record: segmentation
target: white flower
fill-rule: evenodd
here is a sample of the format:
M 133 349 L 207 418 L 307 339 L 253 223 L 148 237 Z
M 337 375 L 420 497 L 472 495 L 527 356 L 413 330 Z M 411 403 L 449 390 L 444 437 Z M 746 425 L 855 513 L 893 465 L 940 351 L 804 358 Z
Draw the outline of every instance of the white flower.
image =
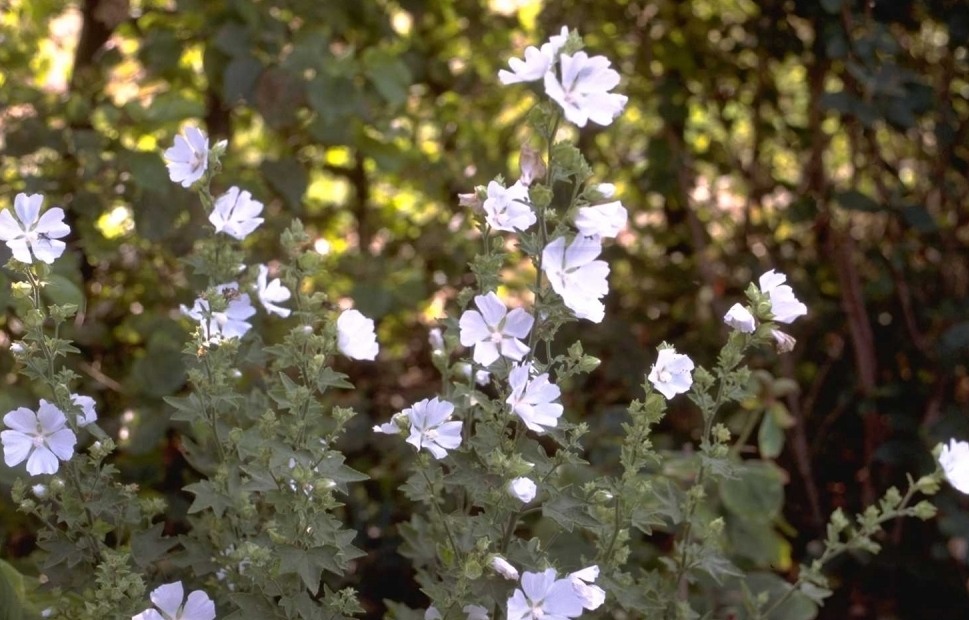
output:
M 181 581 L 160 586 L 150 593 L 150 600 L 158 609 L 151 608 L 132 617 L 132 620 L 214 620 L 216 616 L 215 604 L 204 591 L 198 590 L 191 592 L 185 601 L 184 596 L 184 591 Z
M 775 321 L 783 323 L 790 323 L 796 318 L 807 314 L 807 307 L 797 299 L 791 287 L 785 284 L 786 278 L 785 274 L 776 273 L 773 269 L 760 276 L 759 283 L 761 291 L 769 295 L 771 306 L 771 312 Z
M 500 70 L 498 76 L 500 81 L 506 85 L 516 83 L 536 81 L 541 79 L 551 68 L 561 47 L 565 44 L 568 34 L 568 28 L 563 26 L 559 35 L 554 35 L 539 49 L 532 46 L 527 47 L 524 54 L 524 61 L 517 58 L 510 59 L 508 64 L 512 71 Z
M 743 333 L 753 333 L 756 328 L 755 320 L 752 314 L 743 306 L 736 302 L 728 311 L 724 317 L 724 322 L 734 329 Z
M 185 130 L 185 137 L 176 134 L 174 141 L 174 146 L 164 151 L 164 156 L 168 161 L 167 165 L 169 170 L 170 179 L 175 183 L 180 183 L 183 187 L 187 188 L 202 177 L 208 167 L 209 139 L 200 129 L 188 126 Z
M 528 82 L 539 80 L 548 72 L 554 59 L 549 57 L 539 49 L 533 46 L 525 48 L 524 60 L 517 58 L 511 58 L 508 62 L 511 72 L 504 69 L 499 70 L 498 76 L 501 83 L 507 85 L 515 83 Z
M 532 480 L 526 477 L 518 477 L 509 482 L 509 492 L 523 503 L 527 503 L 533 500 L 537 492 L 537 486 Z
M 487 197 L 483 204 L 487 222 L 493 229 L 498 230 L 512 232 L 516 230 L 522 231 L 526 230 L 537 221 L 536 216 L 527 202 L 529 198 L 527 186 L 517 182 L 506 189 L 498 183 L 492 180 L 487 187 Z
M 257 295 L 259 300 L 268 313 L 273 313 L 284 318 L 290 316 L 291 310 L 275 304 L 291 299 L 291 292 L 281 282 L 278 277 L 267 284 L 268 274 L 268 266 L 261 264 L 258 267 L 258 273 L 255 287 L 257 291 Z
M 628 215 L 626 210 L 619 200 L 594 206 L 580 208 L 575 218 L 575 223 L 581 235 L 588 236 L 599 236 L 605 238 L 614 238 L 625 227 Z
M 691 372 L 694 368 L 694 363 L 688 356 L 676 353 L 672 348 L 659 349 L 657 361 L 653 366 L 648 378 L 656 390 L 660 392 L 668 399 L 672 398 L 677 394 L 687 392 L 692 384 L 692 377 Z
M 601 322 L 604 316 L 605 308 L 599 299 L 608 293 L 607 277 L 610 270 L 608 264 L 601 260 L 596 260 L 601 252 L 601 241 L 597 238 L 577 236 L 566 250 L 564 237 L 559 237 L 547 245 L 543 252 L 542 267 L 551 284 L 553 290 L 561 296 L 565 305 L 571 309 L 578 318 L 584 318 L 597 323 Z
M 440 328 L 432 328 L 429 332 L 428 337 L 428 341 L 434 353 L 443 353 L 445 349 L 445 343 Z
M 603 198 L 606 199 L 612 198 L 615 194 L 616 190 L 616 186 L 611 183 L 601 183 L 592 187 L 591 189 Z
M 796 339 L 782 331 L 778 330 L 771 330 L 771 334 L 774 338 L 776 343 L 776 348 L 779 353 L 786 353 L 792 351 L 796 344 Z
M 494 555 L 491 561 L 491 566 L 495 571 L 507 579 L 512 580 L 519 580 L 519 573 L 506 559 L 499 555 Z
M 338 347 L 341 352 L 348 357 L 359 360 L 374 360 L 379 351 L 379 346 L 376 340 L 373 320 L 366 317 L 356 309 L 349 309 L 341 313 L 337 320 Z
M 31 490 L 35 497 L 39 499 L 43 499 L 47 494 L 47 487 L 42 484 L 36 484 L 31 487 Z
M 7 208 L 0 212 L 0 237 L 11 250 L 14 258 L 23 263 L 33 263 L 31 253 L 40 261 L 50 264 L 64 253 L 67 245 L 58 239 L 70 234 L 70 228 L 64 222 L 64 211 L 58 207 L 50 208 L 41 216 L 40 211 L 44 198 L 42 194 L 27 195 L 23 193 L 15 195 L 14 204 L 15 218 Z
M 549 382 L 549 376 L 547 372 L 530 379 L 531 365 L 519 364 L 511 369 L 508 379 L 512 391 L 506 401 L 511 406 L 513 413 L 519 416 L 528 428 L 540 434 L 551 428 L 557 427 L 557 423 L 563 412 L 563 405 L 552 402 L 560 396 L 561 392 L 557 386 Z
M 950 439 L 949 445 L 944 446 L 939 457 L 939 462 L 947 478 L 952 486 L 963 493 L 969 494 L 969 442 Z
M 507 620 L 563 620 L 567 618 L 575 618 L 581 615 L 583 611 L 582 601 L 576 594 L 570 579 L 556 579 L 556 571 L 550 568 L 541 573 L 525 572 L 521 579 L 522 588 L 516 590 L 507 601 Z
M 77 415 L 77 427 L 82 428 L 92 423 L 96 422 L 98 418 L 96 412 L 94 399 L 85 395 L 71 394 L 71 401 L 82 410 L 82 413 Z
M 244 239 L 265 220 L 257 216 L 263 211 L 263 204 L 253 199 L 249 191 L 242 191 L 239 187 L 233 186 L 224 194 L 217 199 L 212 212 L 209 216 L 209 220 L 215 228 L 216 233 L 222 232 L 238 240 Z
M 457 448 L 461 442 L 462 421 L 448 421 L 454 409 L 453 404 L 447 401 L 441 401 L 436 397 L 430 400 L 425 399 L 416 403 L 403 411 L 408 415 L 410 422 L 410 436 L 405 440 L 418 449 L 425 448 L 437 459 L 443 458 L 449 450 Z
M 522 359 L 529 349 L 519 338 L 527 338 L 535 319 L 522 308 L 515 308 L 510 313 L 494 292 L 490 292 L 486 295 L 475 296 L 475 304 L 479 310 L 465 310 L 460 319 L 460 341 L 463 346 L 474 346 L 473 360 L 487 367 L 501 356 L 517 361 Z
M 240 338 L 246 334 L 252 326 L 246 319 L 254 315 L 256 311 L 252 305 L 248 294 L 240 294 L 237 282 L 231 282 L 215 287 L 230 299 L 224 311 L 212 312 L 209 301 L 203 298 L 198 298 L 190 310 L 182 304 L 181 309 L 183 314 L 199 322 L 202 329 L 203 337 L 206 344 L 214 344 L 230 338 Z
M 597 565 L 593 565 L 584 569 L 569 574 L 568 577 L 572 584 L 574 592 L 581 602 L 583 607 L 588 610 L 594 610 L 601 606 L 605 599 L 605 591 L 600 587 L 593 585 L 599 574 L 599 569 Z
M 66 425 L 66 417 L 62 411 L 53 404 L 41 399 L 39 408 L 37 412 L 21 407 L 6 414 L 3 419 L 4 425 L 10 429 L 0 433 L 6 466 L 13 467 L 27 459 L 26 468 L 30 475 L 50 474 L 57 473 L 59 466 L 58 459 L 68 461 L 73 455 L 77 437 Z
M 467 605 L 462 609 L 467 615 L 466 620 L 489 620 L 489 615 L 488 610 L 484 607 L 476 605 Z
M 409 426 L 409 416 L 404 412 L 401 412 L 394 414 L 389 422 L 373 426 L 373 432 L 384 434 L 399 434 L 404 426 Z
M 431 605 L 426 609 L 424 616 L 424 620 L 444 620 L 439 610 L 435 606 Z
M 490 382 L 491 376 L 489 372 L 484 370 L 474 370 L 474 376 L 475 382 L 480 386 L 486 386 Z M 455 365 L 456 370 L 462 374 L 467 378 L 470 378 L 472 373 L 473 368 L 471 364 L 465 363 L 459 363 Z
M 628 99 L 626 96 L 607 92 L 619 84 L 619 74 L 610 67 L 610 61 L 603 56 L 590 57 L 584 52 L 578 52 L 574 55 L 562 54 L 560 60 L 561 82 L 553 70 L 544 75 L 545 92 L 562 107 L 566 118 L 579 127 L 584 127 L 589 120 L 603 126 L 609 125 L 623 110 Z

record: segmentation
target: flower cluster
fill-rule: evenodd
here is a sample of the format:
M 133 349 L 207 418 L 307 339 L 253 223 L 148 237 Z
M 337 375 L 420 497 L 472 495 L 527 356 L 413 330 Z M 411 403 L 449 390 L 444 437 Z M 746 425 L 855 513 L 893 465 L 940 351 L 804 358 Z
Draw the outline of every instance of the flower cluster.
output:
M 561 106 L 567 119 L 578 126 L 583 128 L 589 120 L 605 127 L 621 114 L 628 100 L 626 96 L 609 92 L 620 82 L 619 74 L 612 68 L 609 60 L 603 56 L 589 57 L 585 52 L 559 53 L 568 42 L 569 34 L 567 27 L 563 27 L 559 35 L 553 36 L 539 48 L 532 46 L 525 49 L 524 59 L 512 58 L 509 62 L 510 71 L 504 70 L 499 71 L 498 78 L 504 85 L 542 80 L 547 95 Z
M 181 313 L 199 323 L 202 341 L 206 345 L 217 344 L 227 339 L 241 338 L 253 327 L 249 320 L 256 312 L 248 293 L 242 292 L 238 283 L 234 281 L 214 287 L 225 299 L 224 309 L 214 310 L 210 300 L 203 296 L 197 298 L 191 308 L 181 304 Z M 241 242 L 265 221 L 260 215 L 265 207 L 248 192 L 233 185 L 214 202 L 209 219 L 216 233 L 223 233 Z M 174 182 L 188 188 L 201 179 L 209 168 L 210 157 L 209 140 L 205 133 L 194 127 L 187 127 L 184 135 L 175 136 L 175 145 L 165 151 L 170 178 Z M 338 350 L 352 359 L 373 360 L 379 351 L 373 321 L 365 317 L 358 310 L 348 310 L 341 313 L 336 322 Z M 286 319 L 293 311 L 279 304 L 290 300 L 292 293 L 279 278 L 269 280 L 269 266 L 260 263 L 252 288 L 266 312 Z M 222 153 L 226 145 L 223 141 L 215 147 Z M 240 271 L 245 271 L 246 265 L 240 265 Z

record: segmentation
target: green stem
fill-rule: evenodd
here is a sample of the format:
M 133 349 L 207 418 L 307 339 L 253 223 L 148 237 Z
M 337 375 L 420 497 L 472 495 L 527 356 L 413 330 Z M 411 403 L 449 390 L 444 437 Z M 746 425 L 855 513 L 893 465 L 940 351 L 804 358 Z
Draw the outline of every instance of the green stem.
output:
M 454 553 L 456 559 L 460 558 L 460 551 L 446 519 L 446 517 L 438 502 L 434 492 L 434 487 L 423 466 L 419 463 L 418 468 L 427 485 L 433 499 L 431 503 L 438 515 L 444 528 L 451 547 Z
M 750 413 L 745 421 L 745 424 L 741 432 L 736 441 L 730 449 L 729 454 L 731 458 L 737 458 L 740 452 L 750 437 L 753 431 L 762 417 L 764 410 L 758 410 Z
M 858 532 L 853 533 L 847 542 L 833 549 L 827 546 L 818 561 L 822 566 L 851 549 L 852 542 L 860 538 L 867 538 L 877 533 L 882 523 L 903 516 L 912 516 L 906 509 L 908 503 L 917 491 L 913 484 L 909 489 L 896 509 L 882 514 L 872 527 L 864 527 Z M 793 585 L 761 614 L 761 618 L 767 618 L 794 594 L 806 582 L 800 575 Z

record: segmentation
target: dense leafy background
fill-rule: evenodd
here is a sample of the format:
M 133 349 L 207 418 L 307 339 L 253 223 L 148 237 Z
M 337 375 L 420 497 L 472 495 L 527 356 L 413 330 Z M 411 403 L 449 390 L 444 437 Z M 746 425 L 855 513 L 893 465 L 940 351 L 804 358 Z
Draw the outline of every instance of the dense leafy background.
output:
M 190 250 L 203 221 L 189 194 L 169 182 L 160 154 L 183 124 L 197 124 L 231 144 L 220 183 L 243 185 L 267 204 L 267 224 L 246 243 L 261 262 L 280 256 L 274 241 L 293 216 L 301 217 L 329 258 L 329 280 L 318 284 L 378 319 L 383 352 L 378 364 L 345 364 L 359 390 L 346 398 L 362 413 L 343 448 L 372 481 L 352 487 L 345 516 L 369 554 L 347 579 L 358 587 L 370 614 L 381 614 L 385 598 L 422 606 L 405 561 L 395 555 L 395 523 L 407 518 L 407 502 L 396 494 L 405 449 L 372 438 L 368 427 L 438 387 L 425 334 L 463 285 L 475 244 L 455 196 L 502 173 L 513 179 L 523 117 L 535 99 L 528 87 L 500 88 L 495 75 L 508 58 L 569 24 L 618 66 L 630 102 L 625 115 L 605 132 L 593 126 L 578 133 L 582 149 L 630 209 L 630 229 L 609 251 L 612 292 L 603 326 L 580 325 L 586 349 L 604 363 L 583 385 L 569 385 L 568 417 L 590 423 L 589 459 L 615 459 L 609 440 L 662 339 L 708 363 L 725 336 L 719 318 L 753 277 L 773 266 L 786 273 L 811 312 L 793 330 L 800 343 L 792 355 L 753 360 L 775 375 L 763 377 L 770 407 L 744 454 L 775 459 L 785 473 L 782 498 L 773 478 L 751 488 L 721 489 L 735 556 L 749 566 L 789 571 L 822 534 L 822 520 L 835 507 L 857 510 L 890 485 L 932 465 L 928 448 L 949 436 L 969 437 L 969 5 L 960 0 L 857 2 L 853 0 L 679 0 L 529 2 L 460 0 L 363 0 L 352 2 L 225 0 L 6 0 L 0 6 L 0 204 L 7 206 L 18 191 L 39 192 L 66 209 L 74 233 L 49 294 L 53 301 L 82 300 L 84 311 L 71 332 L 84 354 L 76 369 L 124 448 L 116 461 L 127 477 L 172 502 L 168 532 L 178 531 L 187 501 L 178 490 L 195 476 L 178 452 L 178 430 L 163 399 L 184 389 L 181 347 L 187 333 L 176 307 L 194 298 L 198 284 L 179 259 Z M 824 618 L 965 618 L 969 504 L 946 489 L 937 521 L 890 526 L 885 551 L 879 558 L 850 557 L 833 568 L 840 588 L 821 613 Z M 2 557 L 18 559 L 32 550 L 32 526 L 0 499 Z M 0 353 L 2 411 L 39 396 L 14 377 L 10 355 Z M 687 409 L 673 413 L 663 431 L 666 448 L 681 448 L 697 424 Z M 749 502 L 766 502 L 756 514 L 777 514 L 753 528 L 743 514 Z M 8 311 L 0 338 L 7 345 L 23 328 Z M 7 304 L 8 280 L 0 274 L 0 303 Z M 10 484 L 15 472 L 0 468 L 0 487 Z

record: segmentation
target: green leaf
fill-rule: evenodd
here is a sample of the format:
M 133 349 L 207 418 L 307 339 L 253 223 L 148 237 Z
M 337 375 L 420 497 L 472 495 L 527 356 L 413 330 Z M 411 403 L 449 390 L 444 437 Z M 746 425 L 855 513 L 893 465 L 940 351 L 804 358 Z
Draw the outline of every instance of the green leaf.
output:
M 782 452 L 785 440 L 785 436 L 784 432 L 777 423 L 774 416 L 768 412 L 763 416 L 758 433 L 758 446 L 760 454 L 764 458 L 775 458 Z
M 165 537 L 161 535 L 164 527 L 164 523 L 159 523 L 146 530 L 137 532 L 132 535 L 130 544 L 132 560 L 140 567 L 144 569 L 161 557 L 178 543 L 178 539 L 174 537 Z
M 790 597 L 768 616 L 767 620 L 811 620 L 818 615 L 818 606 L 806 596 L 799 591 L 793 593 Z M 773 573 L 763 572 L 755 572 L 748 575 L 745 581 L 749 589 L 755 596 L 764 592 L 768 593 L 768 601 L 763 610 L 769 609 L 774 602 L 791 590 L 792 585 Z
M 783 480 L 781 474 L 777 467 L 767 462 L 752 461 L 743 464 L 738 470 L 739 477 L 725 480 L 720 484 L 720 495 L 726 508 L 735 515 L 760 522 L 770 521 L 779 514 L 784 501 Z
M 235 58 L 226 66 L 223 76 L 223 96 L 228 103 L 234 104 L 241 100 L 248 102 L 254 101 L 255 88 L 258 78 L 263 69 L 262 63 L 254 57 L 248 55 Z
M 398 58 L 386 51 L 375 48 L 370 48 L 363 54 L 363 61 L 367 76 L 383 99 L 392 106 L 396 106 L 405 102 L 412 79 L 410 72 L 406 65 Z
M 24 616 L 23 598 L 24 594 L 24 581 L 22 575 L 6 562 L 0 560 L 0 620 L 22 620 Z
M 856 190 L 850 190 L 836 193 L 834 197 L 836 202 L 842 207 L 849 210 L 868 212 L 881 212 L 886 209 L 872 198 Z
M 83 293 L 79 287 L 66 277 L 58 274 L 51 274 L 47 279 L 47 283 L 43 290 L 45 297 L 54 304 L 59 305 L 66 305 L 71 304 L 81 309 L 84 306 L 85 298 Z
M 222 518 L 226 510 L 232 506 L 231 499 L 218 491 L 210 481 L 206 480 L 188 485 L 182 489 L 196 496 L 188 511 L 191 514 L 199 512 L 208 508 L 211 508 L 217 518 Z
M 599 525 L 598 521 L 589 515 L 586 503 L 567 494 L 563 494 L 543 504 L 542 511 L 543 516 L 553 519 L 568 531 L 571 532 L 575 526 L 588 527 L 595 527 Z
M 308 175 L 306 171 L 298 161 L 292 158 L 285 158 L 278 160 L 266 160 L 260 166 L 262 174 L 268 181 L 271 187 L 286 201 L 287 205 L 294 213 L 302 213 L 302 200 L 308 186 Z
M 318 548 L 307 550 L 289 546 L 278 546 L 276 550 L 277 556 L 280 560 L 280 573 L 285 574 L 298 574 L 305 585 L 315 597 L 319 589 L 322 571 L 326 570 L 339 575 L 343 573 L 335 560 L 336 554 L 331 550 L 324 548 Z

